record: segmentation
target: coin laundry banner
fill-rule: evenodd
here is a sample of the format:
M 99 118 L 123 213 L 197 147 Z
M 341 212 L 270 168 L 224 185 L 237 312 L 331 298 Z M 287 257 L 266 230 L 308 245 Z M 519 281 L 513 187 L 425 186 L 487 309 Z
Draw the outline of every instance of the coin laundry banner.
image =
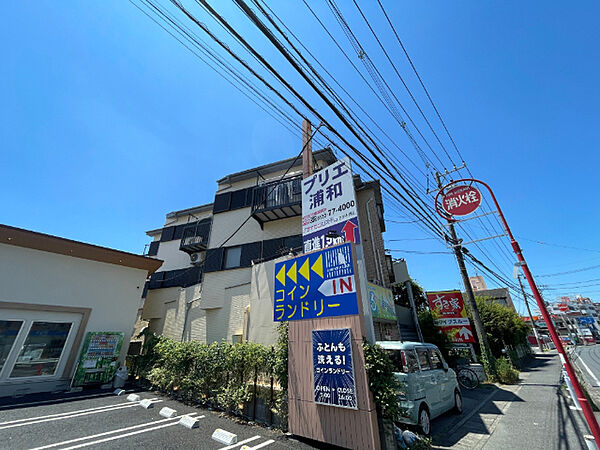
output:
M 351 331 L 348 327 L 343 329 L 312 330 L 313 357 L 314 391 L 315 403 L 346 408 L 357 409 L 357 398 L 352 358 L 351 337 Z
M 358 314 L 357 292 L 351 244 L 347 243 L 275 264 L 275 276 L 274 321 L 298 320 Z

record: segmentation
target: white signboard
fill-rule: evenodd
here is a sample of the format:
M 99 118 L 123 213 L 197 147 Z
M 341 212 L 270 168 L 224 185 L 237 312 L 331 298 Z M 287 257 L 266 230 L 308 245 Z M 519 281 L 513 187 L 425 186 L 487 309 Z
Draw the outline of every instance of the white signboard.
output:
M 360 243 L 357 207 L 352 174 L 349 158 L 343 158 L 309 177 L 304 179 L 302 189 L 303 237 L 304 251 L 309 252 L 345 242 Z

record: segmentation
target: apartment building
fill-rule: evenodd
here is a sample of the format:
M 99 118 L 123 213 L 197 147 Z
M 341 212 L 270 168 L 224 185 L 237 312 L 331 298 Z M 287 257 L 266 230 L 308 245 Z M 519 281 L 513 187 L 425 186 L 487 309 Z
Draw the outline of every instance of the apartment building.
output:
M 212 203 L 167 214 L 164 227 L 146 232 L 152 239 L 147 253 L 164 261 L 162 269 L 151 277 L 144 294 L 145 299 L 141 318 L 148 322 L 149 330 L 179 340 L 218 341 L 237 342 L 248 339 L 266 344 L 274 343 L 276 336 L 272 310 L 274 263 L 283 256 L 302 252 L 302 161 L 292 158 L 227 175 L 217 181 L 217 189 Z M 378 181 L 365 182 L 355 175 L 354 183 L 358 207 L 360 231 L 368 280 L 379 286 L 388 287 L 392 278 L 390 259 L 386 258 L 382 234 L 385 230 L 381 192 Z M 337 158 L 329 148 L 312 153 L 315 172 L 336 162 Z M 392 319 L 377 320 L 379 337 L 398 337 L 397 324 Z

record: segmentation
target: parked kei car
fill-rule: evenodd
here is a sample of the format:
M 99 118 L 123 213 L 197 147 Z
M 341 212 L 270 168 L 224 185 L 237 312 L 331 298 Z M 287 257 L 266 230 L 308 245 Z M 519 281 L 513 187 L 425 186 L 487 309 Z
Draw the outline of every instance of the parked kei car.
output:
M 399 399 L 403 414 L 399 421 L 412 425 L 417 425 L 421 434 L 430 435 L 432 419 L 450 410 L 454 410 L 458 414 L 462 413 L 463 402 L 455 371 L 449 368 L 438 348 L 432 344 L 416 342 L 382 341 L 376 343 L 388 352 L 397 370 L 394 375 L 402 381 L 405 387 Z

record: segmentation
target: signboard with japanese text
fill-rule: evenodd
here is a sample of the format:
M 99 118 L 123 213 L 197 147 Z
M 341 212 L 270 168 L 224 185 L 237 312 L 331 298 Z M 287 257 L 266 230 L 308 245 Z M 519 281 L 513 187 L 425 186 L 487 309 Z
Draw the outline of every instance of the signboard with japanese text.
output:
M 351 331 L 349 328 L 342 329 L 312 330 L 314 388 L 314 403 L 354 409 L 358 409 L 352 356 L 351 339 Z
M 344 158 L 302 180 L 302 224 L 304 252 L 306 253 L 346 242 L 360 243 L 360 235 L 358 225 L 357 205 L 351 168 L 349 158 Z
M 577 320 L 580 325 L 593 325 L 595 321 L 593 317 L 589 316 L 581 316 L 583 317 L 578 317 Z
M 78 365 L 74 376 L 73 385 L 80 386 L 90 384 L 103 384 L 111 382 L 117 367 L 117 360 L 120 354 L 121 349 L 124 336 L 124 332 L 88 332 L 85 339 L 80 356 Z
M 563 312 L 569 311 L 569 307 L 567 303 L 558 303 L 558 309 Z
M 437 312 L 437 317 L 434 321 L 435 325 L 444 333 L 450 337 L 453 343 L 474 343 L 475 341 L 471 326 L 465 310 L 461 291 L 443 291 L 441 292 L 428 292 L 427 295 L 428 302 L 431 310 Z
M 443 194 L 441 204 L 444 211 L 451 216 L 465 216 L 470 214 L 477 210 L 481 204 L 482 200 L 482 196 L 479 190 L 475 186 L 460 185 L 451 188 L 447 192 Z
M 394 304 L 394 298 L 391 290 L 369 282 L 367 284 L 368 297 L 373 319 L 377 319 L 396 320 L 396 314 Z
M 316 252 L 301 256 L 275 264 L 274 299 L 274 321 L 283 321 L 309 319 L 358 314 L 357 294 L 354 264 L 351 244 L 347 243 Z

